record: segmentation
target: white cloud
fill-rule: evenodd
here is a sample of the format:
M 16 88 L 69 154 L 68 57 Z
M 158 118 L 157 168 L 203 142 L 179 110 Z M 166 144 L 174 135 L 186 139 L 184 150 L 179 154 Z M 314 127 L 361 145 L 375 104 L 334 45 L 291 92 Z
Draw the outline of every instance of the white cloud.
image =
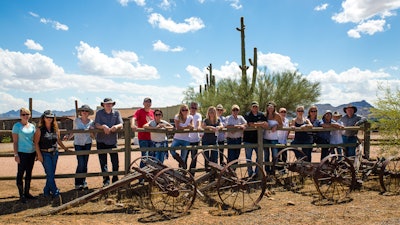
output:
M 82 70 L 89 74 L 98 75 L 108 77 L 121 77 L 135 79 L 158 79 L 159 75 L 157 70 L 155 67 L 141 64 L 137 61 L 137 57 L 135 53 L 131 52 L 122 51 L 118 52 L 114 52 L 114 57 L 110 57 L 106 55 L 100 51 L 99 47 L 91 47 L 86 43 L 81 41 L 79 46 L 76 47 L 78 54 L 79 63 Z M 130 63 L 133 62 L 134 64 Z
M 43 49 L 43 47 L 38 43 L 37 43 L 34 41 L 30 39 L 27 39 L 24 44 L 27 48 L 33 50 L 42 51 Z
M 33 12 L 29 12 L 30 15 L 37 18 L 39 17 L 39 15 Z
M 315 11 L 322 11 L 326 10 L 329 4 L 328 3 L 324 3 L 324 4 L 319 5 L 314 8 Z
M 342 11 L 332 16 L 332 19 L 338 23 L 352 23 L 357 24 L 357 27 L 352 29 L 348 31 L 348 36 L 355 38 L 360 38 L 362 33 L 364 33 L 372 35 L 377 32 L 382 32 L 384 26 L 386 22 L 385 18 L 397 15 L 395 11 L 400 8 L 400 0 L 373 1 L 369 0 L 346 0 L 342 2 Z M 390 27 L 390 24 L 387 26 Z
M 339 105 L 344 103 L 342 102 L 348 102 L 365 100 L 372 104 L 376 99 L 379 83 L 385 82 L 389 80 L 392 85 L 400 85 L 400 80 L 392 78 L 390 74 L 380 71 L 361 70 L 355 67 L 340 73 L 335 72 L 333 69 L 326 72 L 318 71 L 313 71 L 304 77 L 313 82 L 320 82 L 321 86 L 321 95 L 319 101 L 321 103 L 330 103 L 333 105 Z
M 10 78 L 12 82 L 19 82 L 18 79 L 42 79 L 54 76 L 65 73 L 63 69 L 55 64 L 52 59 L 46 56 L 42 55 L 38 53 L 32 54 L 27 53 L 15 52 L 4 50 L 0 48 L 0 71 L 1 77 Z
M 368 21 L 361 23 L 354 29 L 349 30 L 348 32 L 348 36 L 354 38 L 360 38 L 361 36 L 360 32 L 361 33 L 363 33 L 371 35 L 375 34 L 377 32 L 383 32 L 386 21 L 384 20 L 368 20 Z
M 54 21 L 50 19 L 41 18 L 40 21 L 41 23 L 46 24 L 51 24 L 53 28 L 57 29 L 55 30 L 59 30 L 68 31 L 69 29 L 69 27 L 68 26 L 57 21 Z
M 258 67 L 267 67 L 268 72 L 274 73 L 277 72 L 292 71 L 296 71 L 298 65 L 295 63 L 291 62 L 291 58 L 288 56 L 281 55 L 276 53 L 270 53 L 264 54 L 260 51 L 258 54 Z
M 127 6 L 129 2 L 133 2 L 137 4 L 139 6 L 144 6 L 146 5 L 146 1 L 144 0 L 116 0 L 123 6 Z
M 164 43 L 160 40 L 159 40 L 153 43 L 153 50 L 155 51 L 172 52 L 180 52 L 184 50 L 184 48 L 179 46 L 178 46 L 174 48 L 172 48 L 168 45 Z
M 139 59 L 136 53 L 127 51 L 112 51 L 112 55 L 116 58 L 118 58 L 126 62 L 130 63 L 134 63 L 138 62 Z
M 242 8 L 243 7 L 241 3 L 240 4 L 240 0 L 225 0 L 229 2 L 230 2 L 230 6 L 235 9 L 237 10 Z
M 169 9 L 174 5 L 175 5 L 175 2 L 170 0 L 161 0 L 161 3 L 159 5 L 160 8 L 164 10 L 168 10 Z
M 149 17 L 148 22 L 152 25 L 161 29 L 163 29 L 176 33 L 182 33 L 193 32 L 201 29 L 205 27 L 204 23 L 203 22 L 200 18 L 192 17 L 188 18 L 184 20 L 186 22 L 182 23 L 178 23 L 174 22 L 171 18 L 166 19 L 160 14 L 156 13 L 152 13 Z

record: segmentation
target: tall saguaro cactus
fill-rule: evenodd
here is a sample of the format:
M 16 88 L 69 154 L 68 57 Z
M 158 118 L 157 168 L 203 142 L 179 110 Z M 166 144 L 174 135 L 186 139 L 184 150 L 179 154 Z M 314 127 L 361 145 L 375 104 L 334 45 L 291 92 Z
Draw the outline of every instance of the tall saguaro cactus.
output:
M 239 66 L 242 72 L 241 87 L 242 90 L 247 98 L 252 96 L 255 88 L 257 71 L 257 50 L 255 47 L 254 52 L 254 60 L 249 59 L 251 65 L 253 65 L 253 69 L 252 80 L 249 86 L 248 82 L 247 73 L 247 69 L 249 68 L 246 64 L 245 42 L 245 30 L 244 19 L 245 18 L 241 17 L 241 26 L 240 28 L 236 28 L 241 34 L 241 57 L 242 65 Z

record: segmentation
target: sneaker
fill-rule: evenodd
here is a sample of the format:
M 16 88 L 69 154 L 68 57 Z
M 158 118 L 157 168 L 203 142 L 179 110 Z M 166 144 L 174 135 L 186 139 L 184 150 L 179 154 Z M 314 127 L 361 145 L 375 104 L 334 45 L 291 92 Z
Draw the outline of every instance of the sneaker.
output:
M 60 194 L 56 195 L 58 196 L 53 196 L 52 207 L 57 207 L 62 205 L 62 198 Z
M 82 190 L 87 190 L 88 188 L 87 182 L 86 184 L 85 182 L 82 186 Z

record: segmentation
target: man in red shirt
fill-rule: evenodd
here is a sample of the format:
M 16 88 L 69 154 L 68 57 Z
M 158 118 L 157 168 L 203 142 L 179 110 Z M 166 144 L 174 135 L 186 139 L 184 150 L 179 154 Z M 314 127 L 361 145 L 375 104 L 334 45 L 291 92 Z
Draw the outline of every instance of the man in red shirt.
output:
M 143 102 L 144 107 L 140 109 L 137 110 L 133 116 L 131 123 L 132 130 L 135 132 L 137 128 L 143 128 L 144 125 L 150 121 L 154 119 L 154 111 L 151 109 L 152 101 L 149 97 L 146 97 Z M 139 146 L 140 148 L 153 147 L 153 143 L 151 140 L 150 132 L 138 132 L 138 136 Z M 153 152 L 146 151 L 142 151 L 142 156 L 154 156 Z

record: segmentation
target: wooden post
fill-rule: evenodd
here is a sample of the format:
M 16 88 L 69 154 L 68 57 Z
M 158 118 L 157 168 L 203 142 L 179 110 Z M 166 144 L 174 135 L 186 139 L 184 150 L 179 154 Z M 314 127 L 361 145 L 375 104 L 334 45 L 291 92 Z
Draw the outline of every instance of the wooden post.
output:
M 32 98 L 29 98 L 29 109 L 31 113 L 31 116 L 29 121 L 31 122 L 33 117 L 33 111 L 32 102 Z
M 78 102 L 79 101 L 75 100 L 75 107 L 76 115 L 76 119 L 79 115 L 78 108 Z
M 370 157 L 370 142 L 371 138 L 370 136 L 371 132 L 370 127 L 371 127 L 371 123 L 369 122 L 365 122 L 367 123 L 364 123 L 364 155 L 366 159 L 369 159 Z
M 124 130 L 125 146 L 125 174 L 128 174 L 130 170 L 131 156 L 131 134 L 132 130 L 131 127 L 131 123 L 129 119 L 124 122 L 124 127 L 123 125 Z
M 261 127 L 257 127 L 257 145 L 258 143 L 257 152 L 257 162 L 263 169 L 261 170 L 264 170 L 265 164 L 264 166 L 263 150 L 264 152 L 263 141 L 263 133 L 264 129 Z M 261 172 L 263 171 L 260 171 L 260 173 L 258 175 L 259 178 L 261 178 Z

